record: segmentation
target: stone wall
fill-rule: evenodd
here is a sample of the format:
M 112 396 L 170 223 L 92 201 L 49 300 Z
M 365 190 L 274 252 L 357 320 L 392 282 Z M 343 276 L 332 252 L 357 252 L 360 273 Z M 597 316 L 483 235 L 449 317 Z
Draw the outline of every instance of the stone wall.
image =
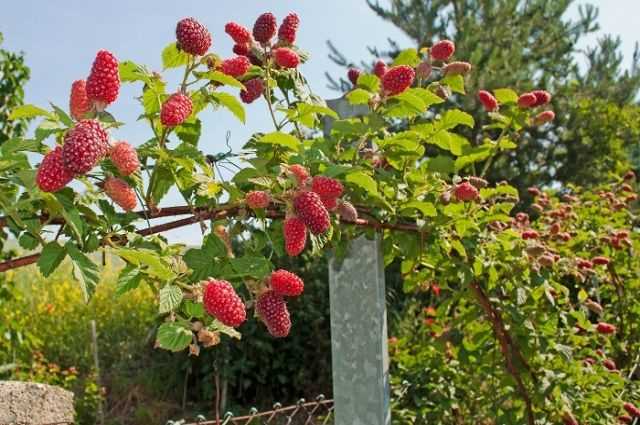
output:
M 0 425 L 17 425 L 74 424 L 74 412 L 73 393 L 58 387 L 42 384 L 28 382 L 6 381 L 0 381 Z

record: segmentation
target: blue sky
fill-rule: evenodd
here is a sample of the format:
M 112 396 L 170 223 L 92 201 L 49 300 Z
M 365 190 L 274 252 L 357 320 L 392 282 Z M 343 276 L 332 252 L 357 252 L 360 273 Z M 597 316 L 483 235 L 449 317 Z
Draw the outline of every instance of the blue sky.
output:
M 102 48 L 110 50 L 121 60 L 130 59 L 160 71 L 160 53 L 163 47 L 174 40 L 175 23 L 183 17 L 194 16 L 209 28 L 213 36 L 213 51 L 223 56 L 230 56 L 232 45 L 224 30 L 225 23 L 233 20 L 250 27 L 260 12 L 271 11 L 280 19 L 290 11 L 295 11 L 302 19 L 297 43 L 312 54 L 312 58 L 302 69 L 317 94 L 327 98 L 336 97 L 336 93 L 326 87 L 325 70 L 335 74 L 343 72 L 327 58 L 326 39 L 332 39 L 350 59 L 369 58 L 366 45 L 385 46 L 387 36 L 409 46 L 408 39 L 392 25 L 383 21 L 370 11 L 364 0 L 267 0 L 255 1 L 239 0 L 189 1 L 143 0 L 111 0 L 105 3 L 82 0 L 47 1 L 36 0 L 20 0 L 3 5 L 0 30 L 4 35 L 4 48 L 24 51 L 33 75 L 26 88 L 26 102 L 41 105 L 51 102 L 66 107 L 69 89 L 73 80 L 86 77 L 96 52 Z M 256 102 L 247 108 L 248 122 L 243 126 L 227 111 L 205 112 L 201 148 L 208 153 L 224 151 L 225 133 L 230 130 L 232 146 L 238 150 L 252 132 L 271 129 L 263 102 Z M 622 36 L 625 58 L 630 58 L 638 37 L 635 22 L 640 13 L 640 0 L 601 0 L 589 2 L 600 7 L 601 32 Z M 121 121 L 131 123 L 111 135 L 116 139 L 125 139 L 134 144 L 142 143 L 150 137 L 145 126 L 134 121 L 140 111 L 134 96 L 139 94 L 140 86 L 125 85 L 118 100 L 109 110 Z M 171 240 L 195 244 L 199 239 L 199 231 L 195 228 L 169 233 Z M 180 203 L 174 197 L 167 203 Z M 167 81 L 175 79 L 169 75 Z

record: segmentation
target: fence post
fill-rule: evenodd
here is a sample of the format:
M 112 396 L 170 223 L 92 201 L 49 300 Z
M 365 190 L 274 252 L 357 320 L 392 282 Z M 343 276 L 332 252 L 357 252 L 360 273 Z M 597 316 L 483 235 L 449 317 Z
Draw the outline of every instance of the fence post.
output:
M 375 240 L 368 240 L 363 236 L 351 242 L 345 259 L 330 258 L 329 264 L 331 331 L 333 384 L 333 391 L 336 425 L 390 425 L 391 421 L 389 397 L 390 393 L 389 384 L 384 268 L 380 236 L 376 235 Z M 343 99 L 329 100 L 327 104 L 338 113 L 341 119 L 366 113 L 366 108 L 353 108 Z M 330 131 L 331 122 L 325 121 L 325 136 Z

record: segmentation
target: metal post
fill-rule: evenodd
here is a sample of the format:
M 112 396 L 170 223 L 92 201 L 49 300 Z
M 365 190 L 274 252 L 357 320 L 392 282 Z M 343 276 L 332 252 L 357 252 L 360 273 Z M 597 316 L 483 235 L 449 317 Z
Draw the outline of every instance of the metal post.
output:
M 384 267 L 380 238 L 378 234 L 374 240 L 368 240 L 363 236 L 351 242 L 347 255 L 343 260 L 332 258 L 329 264 L 333 391 L 335 406 L 335 425 L 391 425 L 387 337 Z M 326 102 L 343 118 L 363 114 L 362 108 L 355 109 L 341 99 Z M 325 135 L 330 129 L 330 122 L 325 124 Z

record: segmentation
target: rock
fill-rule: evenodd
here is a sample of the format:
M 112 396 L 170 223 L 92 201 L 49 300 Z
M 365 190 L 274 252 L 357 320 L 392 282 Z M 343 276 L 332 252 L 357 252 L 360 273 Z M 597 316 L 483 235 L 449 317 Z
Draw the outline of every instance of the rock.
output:
M 74 424 L 74 402 L 72 393 L 59 387 L 29 382 L 7 381 L 0 381 L 0 425 L 17 425 Z

